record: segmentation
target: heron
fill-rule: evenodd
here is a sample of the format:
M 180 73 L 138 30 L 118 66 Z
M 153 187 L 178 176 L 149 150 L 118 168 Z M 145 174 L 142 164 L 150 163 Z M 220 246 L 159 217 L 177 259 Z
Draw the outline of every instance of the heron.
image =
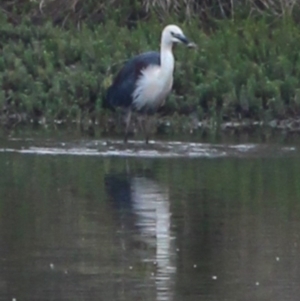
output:
M 130 123 L 132 112 L 137 112 L 145 116 L 153 115 L 165 102 L 166 97 L 168 96 L 173 86 L 174 58 L 172 50 L 174 43 L 182 43 L 191 48 L 197 46 L 188 39 L 180 28 L 176 25 L 168 25 L 162 30 L 161 37 L 160 52 L 154 51 L 145 52 L 134 57 L 128 60 L 120 71 L 118 72 L 111 85 L 107 90 L 104 102 L 104 107 L 114 110 L 117 106 L 125 109 L 125 130 L 124 143 L 127 143 Z M 149 137 L 149 130 L 146 121 L 144 128 L 145 136 L 145 141 L 148 145 Z

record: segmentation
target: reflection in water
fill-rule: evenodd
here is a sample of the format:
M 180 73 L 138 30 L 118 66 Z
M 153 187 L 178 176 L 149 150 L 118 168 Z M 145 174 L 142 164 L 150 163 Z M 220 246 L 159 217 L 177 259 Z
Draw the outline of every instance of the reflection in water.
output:
M 270 301 L 298 300 L 300 293 L 300 218 L 300 154 L 294 157 L 289 156 L 252 158 L 176 159 L 104 158 L 88 156 L 56 156 L 0 152 L 0 300 L 42 301 L 47 300 L 79 301 L 84 300 L 144 301 L 167 300 L 175 301 L 216 300 Z M 126 162 L 132 166 L 130 172 L 121 174 L 126 168 Z M 150 169 L 151 173 L 146 172 L 145 166 Z
M 124 209 L 126 214 L 134 213 L 134 223 L 133 227 L 137 229 L 138 233 L 134 230 L 132 239 L 136 240 L 145 245 L 147 252 L 143 254 L 143 261 L 156 265 L 156 270 L 155 279 L 157 295 L 156 300 L 171 300 L 172 286 L 174 281 L 175 265 L 175 249 L 174 238 L 171 229 L 171 218 L 169 196 L 168 189 L 160 185 L 150 178 L 136 176 L 132 177 L 121 175 L 111 175 L 106 178 L 106 186 L 113 201 Z

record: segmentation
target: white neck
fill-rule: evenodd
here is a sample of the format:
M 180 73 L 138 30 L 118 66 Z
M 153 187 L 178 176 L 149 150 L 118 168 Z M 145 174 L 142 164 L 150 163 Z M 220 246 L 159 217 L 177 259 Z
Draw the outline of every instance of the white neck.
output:
M 161 61 L 161 72 L 165 75 L 169 75 L 169 76 L 173 74 L 174 66 L 174 57 L 172 51 L 172 43 L 164 43 L 163 39 L 161 43 L 160 57 Z

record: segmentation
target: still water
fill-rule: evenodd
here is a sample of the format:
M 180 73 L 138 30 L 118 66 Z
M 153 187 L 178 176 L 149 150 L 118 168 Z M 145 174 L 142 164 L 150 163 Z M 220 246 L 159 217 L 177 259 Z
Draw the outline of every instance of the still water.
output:
M 154 142 L 147 147 L 141 143 L 135 142 L 125 147 L 118 141 L 108 141 L 93 139 L 68 139 L 1 137 L 0 145 L 0 300 L 42 301 L 47 300 L 112 300 L 117 301 L 152 300 L 231 300 L 300 300 L 300 143 L 296 140 L 286 144 L 242 143 Z

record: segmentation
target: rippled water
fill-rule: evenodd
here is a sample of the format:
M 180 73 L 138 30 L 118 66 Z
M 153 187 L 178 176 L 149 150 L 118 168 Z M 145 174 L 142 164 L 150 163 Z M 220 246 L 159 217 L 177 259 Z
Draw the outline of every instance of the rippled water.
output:
M 0 140 L 0 265 L 0 300 L 182 300 L 298 300 L 300 275 L 300 153 L 299 142 L 264 144 L 255 142 L 217 143 L 152 141 L 147 147 L 143 142 L 132 141 L 126 147 L 119 140 L 78 138 L 70 139 L 10 137 Z
M 126 145 L 120 140 L 77 140 L 65 142 L 58 142 L 54 140 L 35 140 L 29 139 L 11 138 L 6 145 L 0 148 L 0 152 L 14 152 L 26 154 L 68 155 L 91 156 L 108 156 L 129 157 L 152 158 L 164 158 L 187 157 L 191 158 L 208 157 L 208 158 L 233 156 L 238 157 L 286 155 L 298 152 L 298 147 L 294 146 L 285 146 L 273 144 L 256 144 L 252 143 L 244 144 L 219 144 L 173 141 L 150 141 L 149 145 L 145 145 L 144 141 L 132 141 Z

